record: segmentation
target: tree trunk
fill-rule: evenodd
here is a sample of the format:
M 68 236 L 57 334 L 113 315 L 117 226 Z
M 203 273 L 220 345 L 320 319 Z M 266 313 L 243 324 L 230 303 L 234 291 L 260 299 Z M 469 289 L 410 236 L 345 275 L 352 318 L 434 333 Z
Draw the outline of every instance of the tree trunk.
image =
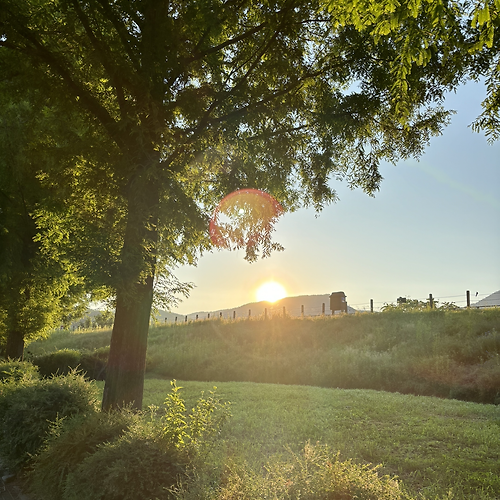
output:
M 24 337 L 23 333 L 19 330 L 10 330 L 8 333 L 5 351 L 6 358 L 16 360 L 23 360 L 24 352 Z
M 109 357 L 106 369 L 105 384 L 102 405 L 102 410 L 107 411 L 129 405 L 136 409 L 142 409 L 143 390 L 149 321 L 152 303 L 153 283 L 153 277 L 149 276 L 144 284 L 131 284 L 135 289 L 134 298 L 132 302 L 118 294 L 117 299 L 115 317 L 111 340 Z
M 112 333 L 108 363 L 106 369 L 106 378 L 102 404 L 103 412 L 130 405 L 135 409 L 142 409 L 143 390 L 148 332 L 153 295 L 153 287 L 156 256 L 158 199 L 159 193 L 157 184 L 153 181 L 139 179 L 130 190 L 128 205 L 128 218 L 121 255 L 121 262 L 117 279 L 115 320 Z

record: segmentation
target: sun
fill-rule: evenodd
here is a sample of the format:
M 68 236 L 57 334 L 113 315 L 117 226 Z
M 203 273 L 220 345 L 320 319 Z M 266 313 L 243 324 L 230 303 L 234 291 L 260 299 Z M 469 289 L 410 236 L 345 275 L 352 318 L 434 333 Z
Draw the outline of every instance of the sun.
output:
M 256 292 L 257 301 L 261 301 L 274 302 L 287 296 L 285 288 L 280 284 L 274 281 L 270 281 L 265 283 L 258 288 Z

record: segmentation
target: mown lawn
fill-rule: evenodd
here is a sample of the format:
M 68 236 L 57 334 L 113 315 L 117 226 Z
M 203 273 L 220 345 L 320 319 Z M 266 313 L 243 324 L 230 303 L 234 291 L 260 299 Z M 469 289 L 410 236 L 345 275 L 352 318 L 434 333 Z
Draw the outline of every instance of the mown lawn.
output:
M 420 396 L 395 394 L 369 390 L 349 390 L 253 383 L 217 383 L 178 381 L 189 408 L 204 390 L 206 395 L 217 385 L 216 393 L 231 403 L 231 418 L 224 428 L 213 455 L 207 459 L 211 466 L 212 482 L 217 481 L 227 462 L 246 463 L 254 470 L 261 470 L 265 463 L 288 456 L 287 445 L 293 452 L 300 453 L 306 442 L 326 444 L 333 450 L 339 450 L 341 459 L 352 459 L 359 463 L 382 464 L 379 473 L 399 477 L 411 494 L 423 494 L 426 498 L 445 497 L 451 490 L 455 499 L 500 499 L 500 408 L 495 406 Z M 170 380 L 146 379 L 144 406 L 155 405 L 161 406 L 170 388 Z

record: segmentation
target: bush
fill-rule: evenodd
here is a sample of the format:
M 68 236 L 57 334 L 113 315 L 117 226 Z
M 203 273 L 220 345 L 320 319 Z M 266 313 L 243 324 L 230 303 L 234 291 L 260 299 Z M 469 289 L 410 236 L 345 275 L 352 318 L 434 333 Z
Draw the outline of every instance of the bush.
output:
M 92 413 L 88 415 L 77 416 L 52 428 L 50 435 L 42 449 L 34 459 L 29 477 L 30 488 L 39 500 L 63 500 L 67 475 L 75 470 L 78 465 L 86 458 L 97 451 L 98 446 L 115 440 L 138 421 L 138 415 L 126 410 L 108 413 Z
M 209 398 L 202 396 L 190 412 L 186 412 L 184 402 L 179 393 L 180 388 L 172 381 L 172 392 L 166 399 L 164 411 L 152 406 L 150 417 L 143 413 L 133 416 L 129 413 L 93 415 L 85 419 L 75 419 L 54 428 L 51 437 L 34 461 L 34 470 L 31 474 L 32 492 L 43 500 L 91 500 L 166 499 L 173 498 L 173 491 L 197 461 L 229 415 L 226 404 L 220 402 L 211 391 Z
M 104 352 L 101 350 L 90 353 L 82 353 L 79 368 L 84 374 L 88 379 L 99 380 L 105 380 L 105 370 L 108 358 L 109 348 Z
M 66 349 L 62 349 L 49 354 L 42 355 L 34 358 L 32 363 L 37 366 L 42 377 L 49 377 L 55 375 L 65 375 L 79 366 L 81 358 L 81 354 L 79 350 Z
M 11 381 L 18 382 L 22 380 L 39 379 L 38 368 L 31 363 L 24 361 L 2 361 L 0 364 L 0 382 L 4 383 Z
M 337 500 L 348 499 L 369 500 L 407 500 L 411 499 L 400 487 L 397 481 L 387 476 L 379 476 L 377 472 L 378 467 L 354 464 L 351 460 L 341 462 L 338 454 L 333 454 L 326 446 L 314 445 L 307 443 L 301 456 L 291 453 L 291 459 L 284 462 L 280 460 L 269 464 L 266 468 L 265 475 L 254 473 L 240 467 L 228 467 L 216 498 L 227 500 L 243 499 L 248 500 L 267 498 L 286 500 Z M 183 496 L 186 500 L 193 497 L 186 491 Z M 200 499 L 200 490 L 197 489 L 196 497 Z
M 47 354 L 38 356 L 33 359 L 33 364 L 39 368 L 40 373 L 43 377 L 47 377 L 66 374 L 77 368 L 90 379 L 100 380 L 104 380 L 104 375 L 107 358 L 107 351 L 97 350 L 93 352 L 88 352 L 69 349 L 63 349 Z
M 97 388 L 84 380 L 83 376 L 71 373 L 67 375 L 34 381 L 30 383 L 9 384 L 12 388 L 1 395 L 0 408 L 1 408 L 0 453 L 7 467 L 14 471 L 26 465 L 30 457 L 38 451 L 46 438 L 52 422 L 79 414 L 86 413 L 92 413 L 96 411 L 96 402 Z
M 170 491 L 185 474 L 189 459 L 186 453 L 161 439 L 153 426 L 149 431 L 139 428 L 127 433 L 116 441 L 99 446 L 96 452 L 83 460 L 76 470 L 68 474 L 63 499 L 68 500 L 133 500 L 153 498 L 159 500 L 174 498 Z

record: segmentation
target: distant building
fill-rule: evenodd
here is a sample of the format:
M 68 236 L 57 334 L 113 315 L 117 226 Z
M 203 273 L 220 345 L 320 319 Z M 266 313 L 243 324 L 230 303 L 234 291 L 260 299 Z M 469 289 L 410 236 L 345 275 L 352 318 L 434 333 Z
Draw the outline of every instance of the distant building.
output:
M 471 305 L 472 308 L 479 308 L 496 307 L 500 307 L 500 290 L 499 290 L 488 296 Z

